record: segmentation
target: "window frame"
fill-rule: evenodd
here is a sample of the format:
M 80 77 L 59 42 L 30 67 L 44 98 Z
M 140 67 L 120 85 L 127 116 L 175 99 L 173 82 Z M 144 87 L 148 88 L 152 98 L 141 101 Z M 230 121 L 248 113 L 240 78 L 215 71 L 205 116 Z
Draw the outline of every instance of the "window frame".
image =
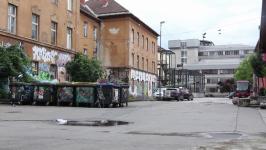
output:
M 67 27 L 67 44 L 66 48 L 68 49 L 72 49 L 73 47 L 73 29 L 69 27 Z
M 7 28 L 9 29 L 7 29 L 9 33 L 11 33 L 16 34 L 17 30 L 17 6 L 14 5 L 9 3 L 8 6 L 8 16 L 7 25 L 8 23 Z M 9 12 L 12 11 L 9 9 L 14 8 L 14 14 Z M 13 30 L 15 31 L 12 31 L 12 23 L 14 23 L 13 28 L 14 28 Z M 13 21 L 11 20 L 14 19 Z
M 57 22 L 51 21 L 51 43 L 52 45 L 56 45 L 57 43 L 57 32 L 58 26 Z M 53 33 L 54 35 L 54 41 L 53 38 Z
M 32 13 L 32 33 L 31 38 L 35 40 L 39 40 L 39 30 L 40 26 L 39 28 L 40 20 L 40 16 L 36 14 Z M 33 30 L 35 26 L 36 30 L 36 35 L 34 35 L 34 31 Z M 35 23 L 33 17 L 36 17 L 36 21 Z M 37 37 L 34 37 L 35 36 Z

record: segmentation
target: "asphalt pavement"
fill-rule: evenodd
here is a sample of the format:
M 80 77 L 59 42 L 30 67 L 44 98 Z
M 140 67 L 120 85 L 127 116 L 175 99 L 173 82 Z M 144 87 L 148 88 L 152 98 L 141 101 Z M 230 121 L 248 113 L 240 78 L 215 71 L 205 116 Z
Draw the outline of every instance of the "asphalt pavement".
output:
M 145 101 L 129 103 L 129 107 L 117 108 L 86 108 L 64 107 L 30 106 L 19 106 L 13 107 L 9 105 L 0 105 L 0 150 L 74 150 L 107 150 L 175 150 L 179 149 L 184 150 L 224 150 L 228 149 L 241 150 L 266 149 L 266 110 L 257 108 L 239 107 L 232 105 L 230 100 L 226 98 L 197 98 L 192 101 L 184 101 L 180 102 L 174 101 Z M 65 125 L 67 124 L 59 125 L 56 119 L 66 120 L 73 124 Z M 122 125 L 118 125 L 120 122 L 108 122 L 108 120 L 117 121 L 123 121 Z M 100 125 L 115 125 L 113 126 L 98 126 Z

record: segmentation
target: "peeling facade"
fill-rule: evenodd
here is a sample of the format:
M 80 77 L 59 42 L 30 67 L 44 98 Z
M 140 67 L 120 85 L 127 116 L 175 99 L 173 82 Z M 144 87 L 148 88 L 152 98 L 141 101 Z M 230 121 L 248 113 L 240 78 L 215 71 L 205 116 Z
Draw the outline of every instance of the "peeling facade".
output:
M 0 44 L 3 46 L 8 46 L 12 44 L 19 44 L 25 51 L 32 61 L 32 72 L 35 77 L 40 80 L 52 80 L 56 79 L 60 82 L 68 81 L 68 77 L 65 66 L 67 62 L 71 61 L 75 53 L 79 52 L 84 53 L 86 49 L 86 54 L 90 57 L 97 56 L 97 44 L 99 40 L 98 32 L 100 23 L 98 19 L 83 11 L 80 7 L 80 0 L 73 0 L 71 1 L 63 0 L 0 0 L 0 12 L 2 16 L 0 19 Z M 84 38 L 84 23 L 88 24 L 87 36 Z

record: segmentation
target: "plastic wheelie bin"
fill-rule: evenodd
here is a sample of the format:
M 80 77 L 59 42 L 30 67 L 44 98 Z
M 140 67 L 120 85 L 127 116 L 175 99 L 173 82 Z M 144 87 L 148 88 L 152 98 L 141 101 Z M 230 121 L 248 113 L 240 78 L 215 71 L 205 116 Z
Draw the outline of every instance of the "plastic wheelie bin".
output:
M 76 98 L 75 96 L 76 107 L 77 106 L 89 106 L 93 107 L 95 103 L 96 99 L 96 84 L 92 83 L 75 83 Z
M 119 86 L 111 83 L 106 83 L 102 84 L 98 84 L 97 87 L 97 96 L 96 105 L 100 106 L 101 107 L 109 107 L 111 104 L 114 108 L 115 107 L 119 104 Z
M 40 104 L 49 106 L 47 105 L 55 105 L 56 103 L 56 94 L 55 85 L 51 83 L 33 83 L 34 87 L 34 92 L 33 105 Z
M 75 95 L 74 84 L 70 83 L 60 83 L 56 85 L 57 97 L 57 106 L 61 106 L 62 105 L 66 106 L 66 105 L 70 106 L 74 106 L 75 104 Z
M 33 101 L 34 91 L 34 86 L 32 84 L 20 82 L 14 82 L 10 84 L 10 98 L 11 104 L 17 103 L 18 104 L 29 104 L 31 105 Z

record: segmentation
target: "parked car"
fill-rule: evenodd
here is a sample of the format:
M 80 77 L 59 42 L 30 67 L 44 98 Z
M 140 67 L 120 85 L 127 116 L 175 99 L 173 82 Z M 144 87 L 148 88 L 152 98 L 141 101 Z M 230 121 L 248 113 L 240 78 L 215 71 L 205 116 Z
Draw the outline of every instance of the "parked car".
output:
M 153 96 L 156 100 L 160 100 L 160 96 L 162 101 L 164 92 L 167 88 L 157 88 L 153 94 Z M 160 93 L 161 93 L 161 94 L 160 95 Z
M 181 88 L 180 89 L 184 99 L 188 99 L 186 100 L 191 101 L 195 98 L 194 97 L 192 93 L 189 89 L 183 87 Z
M 178 88 L 174 88 L 172 89 L 168 89 L 171 90 L 171 98 L 178 101 L 183 101 L 184 99 L 184 93 Z

